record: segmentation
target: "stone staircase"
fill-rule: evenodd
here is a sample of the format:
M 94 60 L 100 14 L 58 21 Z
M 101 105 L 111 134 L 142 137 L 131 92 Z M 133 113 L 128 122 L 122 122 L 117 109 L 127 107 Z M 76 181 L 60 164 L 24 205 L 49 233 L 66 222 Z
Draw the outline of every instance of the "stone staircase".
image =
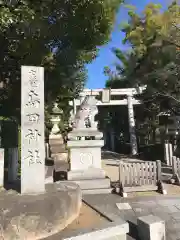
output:
M 54 174 L 54 161 L 51 159 L 46 159 L 45 164 L 45 184 L 54 182 L 53 176 Z
M 82 193 L 85 194 L 102 194 L 111 193 L 113 189 L 113 188 L 109 187 L 111 186 L 111 182 L 109 178 L 107 177 L 103 179 L 98 178 L 94 179 L 89 179 L 75 180 L 71 180 L 69 181 L 74 182 L 79 185 L 82 190 Z M 67 181 L 67 170 L 59 169 L 57 172 L 57 166 L 53 165 L 55 166 L 46 166 L 46 172 L 45 179 L 45 183 L 51 183 L 55 181 Z M 64 163 L 63 165 L 65 165 Z M 63 166 L 62 167 L 63 169 Z
M 83 194 L 106 194 L 111 193 L 113 189 L 111 187 L 111 182 L 109 178 L 107 177 L 103 179 L 100 179 L 100 178 L 85 180 L 78 180 L 72 181 L 79 185 L 81 189 Z
M 111 193 L 113 189 L 109 186 L 111 186 L 111 182 L 109 178 L 108 177 L 104 178 L 104 172 L 102 169 L 102 177 L 100 174 L 96 176 L 95 180 L 94 177 L 92 180 L 91 176 L 93 176 L 94 172 L 94 170 L 92 173 L 90 169 L 86 175 L 87 175 L 86 179 L 85 180 L 82 176 L 82 179 L 77 179 L 76 178 L 76 173 L 75 173 L 70 177 L 69 181 L 74 182 L 78 184 L 82 190 L 82 193 L 85 194 L 98 194 L 103 193 L 101 194 L 107 193 Z M 60 181 L 67 180 L 67 175 L 69 167 L 69 163 L 64 161 L 59 161 L 55 160 L 54 163 L 54 180 L 56 181 Z M 77 176 L 79 178 L 80 174 L 80 172 L 78 172 Z
M 56 178 L 60 171 L 60 176 L 63 167 L 63 163 L 67 162 L 67 158 L 68 152 L 65 148 L 62 137 L 61 135 L 52 135 L 54 136 L 49 139 L 50 152 L 51 158 L 47 159 L 46 158 L 45 171 L 45 182 L 48 183 L 54 182 Z M 65 171 L 67 171 L 67 167 L 66 165 Z M 56 164 L 59 162 L 61 164 Z

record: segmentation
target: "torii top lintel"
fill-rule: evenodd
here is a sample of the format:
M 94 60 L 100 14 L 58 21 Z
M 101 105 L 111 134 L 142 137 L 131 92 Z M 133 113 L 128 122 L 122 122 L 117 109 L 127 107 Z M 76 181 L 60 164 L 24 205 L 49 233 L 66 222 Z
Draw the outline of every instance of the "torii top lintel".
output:
M 134 95 L 142 93 L 143 89 L 144 91 L 146 87 L 144 86 L 137 88 L 126 88 L 114 89 L 110 89 L 111 96 L 112 95 Z M 81 97 L 88 95 L 92 95 L 96 96 L 100 94 L 104 89 L 103 88 L 101 89 L 84 89 L 80 94 Z

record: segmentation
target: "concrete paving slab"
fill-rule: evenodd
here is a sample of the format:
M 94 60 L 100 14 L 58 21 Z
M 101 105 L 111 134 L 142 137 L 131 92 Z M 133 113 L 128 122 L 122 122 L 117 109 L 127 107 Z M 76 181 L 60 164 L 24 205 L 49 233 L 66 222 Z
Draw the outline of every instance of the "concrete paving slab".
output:
M 78 233 L 74 235 L 69 238 L 64 238 L 64 240 L 91 240 L 93 239 L 102 240 L 106 238 L 107 240 L 114 239 L 122 239 L 124 240 L 127 232 L 129 232 L 129 227 L 128 223 L 120 219 L 119 220 L 119 221 L 111 223 L 109 223 L 99 228 L 94 229 L 93 231 L 89 231 L 89 229 L 84 229 L 81 233 L 77 232 Z
M 175 204 L 176 208 L 178 208 L 180 211 L 180 204 L 178 203 L 179 204 Z
M 107 194 L 102 197 L 102 195 L 98 196 L 99 195 L 84 196 L 84 201 L 104 215 L 108 216 L 110 218 L 114 221 L 119 217 L 126 221 L 130 222 L 130 234 L 129 238 L 136 239 L 135 237 L 136 231 L 136 224 L 138 216 L 146 216 L 152 214 L 160 218 L 165 221 L 166 226 L 167 240 L 175 240 L 180 239 L 180 197 L 168 196 L 158 196 L 127 198 L 121 198 L 117 195 L 113 194 Z M 120 206 L 128 206 L 127 203 L 131 206 L 132 209 L 124 209 Z M 120 205 L 120 203 L 125 203 L 125 205 Z M 118 208 L 117 203 L 120 207 L 120 209 Z
M 132 209 L 132 208 L 129 203 L 116 203 L 116 207 L 117 206 L 119 210 L 128 210 Z
M 172 218 L 175 220 L 180 221 L 180 211 L 172 214 Z

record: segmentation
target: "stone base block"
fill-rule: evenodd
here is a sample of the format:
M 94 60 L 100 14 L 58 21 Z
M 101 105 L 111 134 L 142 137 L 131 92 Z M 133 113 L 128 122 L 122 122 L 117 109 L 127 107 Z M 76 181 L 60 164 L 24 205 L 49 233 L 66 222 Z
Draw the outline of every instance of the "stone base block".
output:
M 53 178 L 54 166 L 45 166 L 45 184 L 49 183 L 53 183 Z
M 5 190 L 0 192 L 0 197 L 1 201 L 0 208 L 0 226 L 6 225 L 5 227 L 1 227 L 0 235 L 0 239 L 4 239 L 11 240 L 9 239 L 28 240 L 37 240 L 46 238 L 57 233 L 62 230 L 74 220 L 78 217 L 80 211 L 82 200 L 82 196 L 80 188 L 76 184 L 68 182 L 58 182 L 60 183 L 47 184 L 45 193 L 37 195 L 21 195 L 14 191 L 7 191 Z
M 101 140 L 99 139 L 103 138 L 103 133 L 98 131 L 97 129 L 92 129 L 88 130 L 88 128 L 84 129 L 77 129 L 79 130 L 73 129 L 73 131 L 68 134 L 68 138 L 72 140 L 77 138 L 78 136 L 81 137 L 93 137 L 95 136 L 97 141 L 97 139 Z
M 113 189 L 111 188 L 104 188 L 102 189 L 86 189 L 82 190 L 82 194 L 85 195 L 90 195 L 93 194 L 91 195 L 96 194 L 108 194 L 112 193 Z
M 105 171 L 101 169 L 95 168 L 90 168 L 86 170 L 76 171 L 69 171 L 67 175 L 67 179 L 70 180 L 80 180 L 97 179 L 104 179 L 106 175 Z
M 153 215 L 147 215 L 149 216 L 140 217 L 138 218 L 137 223 L 138 230 L 138 234 L 140 238 L 140 240 L 164 240 L 166 239 L 165 234 L 165 222 L 158 217 L 157 217 Z
M 110 186 L 111 185 L 110 180 L 106 175 L 105 171 L 101 169 L 97 168 L 88 168 L 87 170 L 75 171 L 69 171 L 67 175 L 67 179 L 79 185 L 81 189 L 83 194 L 98 194 L 102 193 L 103 194 L 112 192 L 112 190 Z
M 80 186 L 80 187 L 82 190 L 93 189 L 105 189 L 110 188 L 110 180 L 109 178 L 106 178 L 102 179 L 98 179 L 84 180 L 80 180 L 72 181 L 75 183 Z

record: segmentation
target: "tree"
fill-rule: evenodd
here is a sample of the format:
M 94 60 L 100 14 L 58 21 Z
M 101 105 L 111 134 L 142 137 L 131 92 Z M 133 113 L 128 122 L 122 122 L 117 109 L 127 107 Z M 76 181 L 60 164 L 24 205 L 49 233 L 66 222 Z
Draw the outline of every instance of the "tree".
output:
M 117 63 L 115 63 L 115 69 L 113 72 L 110 68 L 106 66 L 104 69 L 104 74 L 110 78 L 106 81 L 106 87 L 115 88 L 128 88 L 133 87 L 133 82 L 128 79 L 127 80 L 126 73 L 128 73 L 129 65 L 128 67 L 129 62 L 130 52 L 124 52 L 117 48 L 112 48 L 112 52 L 115 54 L 117 61 Z
M 125 34 L 125 37 L 122 43 L 130 45 L 130 50 L 127 52 L 123 52 L 119 49 L 115 50 L 119 57 L 120 63 L 116 69 L 115 75 L 116 76 L 116 86 L 117 88 L 122 86 L 122 81 L 131 84 L 127 86 L 135 86 L 146 85 L 146 89 L 138 98 L 142 101 L 143 105 L 139 111 L 143 117 L 136 120 L 138 122 L 145 126 L 144 131 L 155 131 L 158 125 L 157 118 L 158 114 L 162 111 L 170 112 L 172 114 L 176 114 L 179 112 L 180 94 L 180 74 L 180 54 L 179 50 L 180 38 L 180 7 L 175 0 L 168 8 L 165 12 L 161 12 L 161 6 L 156 4 L 148 4 L 142 13 L 138 14 L 133 10 L 129 10 L 129 20 L 122 30 Z M 108 84 L 114 85 L 111 78 Z
M 122 0 L 103 1 L 99 0 L 83 1 L 85 0 L 74 0 L 66 1 L 52 0 L 46 1 L 42 0 L 38 3 L 34 0 L 2 0 L 0 3 L 0 43 L 1 47 L 0 54 L 0 81 L 4 84 L 1 90 L 0 105 L 1 114 L 11 116 L 20 117 L 20 65 L 36 65 L 45 67 L 45 98 L 46 104 L 50 105 L 56 100 L 65 101 L 66 105 L 68 100 L 76 96 L 83 86 L 86 79 L 86 73 L 84 64 L 92 61 L 96 56 L 98 52 L 96 47 L 108 42 L 115 17 L 115 15 Z
M 126 36 L 125 41 L 129 41 L 133 49 L 132 59 L 129 59 L 130 65 L 135 58 L 133 66 L 127 75 L 130 79 L 134 78 L 137 85 L 148 85 L 141 98 L 144 103 L 150 104 L 150 106 L 155 105 L 158 111 L 167 111 L 176 112 L 179 107 L 179 99 L 180 95 L 179 88 L 179 75 L 180 71 L 179 64 L 179 52 L 176 50 L 180 40 L 174 36 L 175 33 L 174 28 L 180 24 L 180 17 L 178 17 L 180 12 L 180 6 L 174 2 L 169 6 L 168 10 L 162 13 L 159 11 L 159 7 L 155 5 L 148 5 L 144 12 L 144 17 L 141 16 L 133 15 L 131 23 L 132 27 L 130 31 L 130 27 L 125 29 Z M 176 32 L 177 36 L 179 33 L 177 30 Z

